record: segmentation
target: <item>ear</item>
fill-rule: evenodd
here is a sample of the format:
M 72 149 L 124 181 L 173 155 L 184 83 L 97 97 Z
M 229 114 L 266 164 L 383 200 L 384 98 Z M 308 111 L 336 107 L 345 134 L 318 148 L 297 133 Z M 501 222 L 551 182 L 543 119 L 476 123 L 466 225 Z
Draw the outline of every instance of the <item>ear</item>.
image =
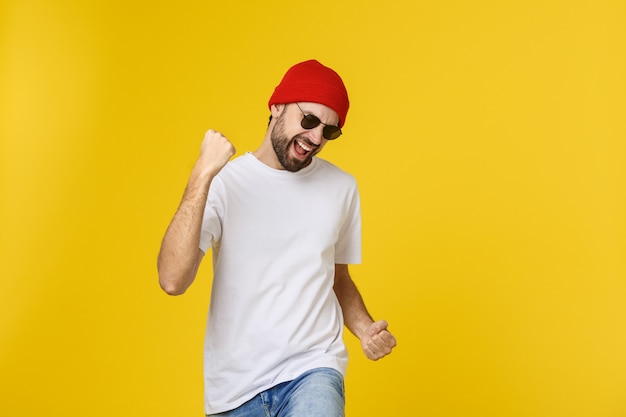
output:
M 286 106 L 284 105 L 286 104 L 272 104 L 270 108 L 271 112 L 273 118 L 277 118 L 284 110 Z

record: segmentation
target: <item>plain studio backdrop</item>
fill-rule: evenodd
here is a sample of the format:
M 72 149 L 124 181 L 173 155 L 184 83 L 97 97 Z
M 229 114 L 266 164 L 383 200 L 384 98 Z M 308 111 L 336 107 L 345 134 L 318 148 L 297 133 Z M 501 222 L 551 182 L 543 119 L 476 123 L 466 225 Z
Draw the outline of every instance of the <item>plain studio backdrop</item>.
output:
M 347 416 L 510 417 L 625 417 L 626 413 L 626 7 L 625 1 L 279 1 L 81 1 L 5 0 L 0 3 L 0 280 L 0 415 L 4 417 L 47 416 L 202 416 L 202 348 L 211 281 L 211 262 L 205 262 L 195 283 L 183 297 L 167 297 L 157 285 L 156 259 L 162 235 L 175 211 L 207 128 L 220 130 L 235 143 L 238 155 L 255 149 L 264 135 L 268 117 L 267 100 L 285 71 L 296 62 L 316 58 L 343 75 L 353 103 L 341 138 L 326 147 L 321 155 L 355 175 L 361 190 L 364 227 L 364 263 L 351 269 L 374 317 L 387 319 L 399 343 L 392 356 L 376 363 L 365 359 L 354 336 L 345 334 L 351 357 L 347 378 Z

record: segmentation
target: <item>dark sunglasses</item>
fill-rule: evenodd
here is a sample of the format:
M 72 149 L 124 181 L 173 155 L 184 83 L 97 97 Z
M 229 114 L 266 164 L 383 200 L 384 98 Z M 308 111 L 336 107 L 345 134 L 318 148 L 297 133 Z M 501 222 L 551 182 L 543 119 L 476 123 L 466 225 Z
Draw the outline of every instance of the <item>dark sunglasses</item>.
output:
M 323 124 L 320 119 L 314 115 L 310 114 L 305 114 L 304 112 L 296 102 L 295 104 L 300 110 L 303 116 L 301 123 L 302 128 L 309 130 L 315 128 L 320 125 L 320 124 L 324 126 L 323 131 L 323 137 L 328 140 L 333 140 L 338 138 L 342 133 L 340 127 L 332 125 Z

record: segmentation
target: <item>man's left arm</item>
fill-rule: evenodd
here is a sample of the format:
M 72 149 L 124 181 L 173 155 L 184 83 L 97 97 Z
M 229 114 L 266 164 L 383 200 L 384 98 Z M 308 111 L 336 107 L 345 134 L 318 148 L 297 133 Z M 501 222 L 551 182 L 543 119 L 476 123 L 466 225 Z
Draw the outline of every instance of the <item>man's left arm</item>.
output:
M 346 326 L 354 335 L 360 339 L 362 348 L 366 356 L 372 360 L 378 360 L 391 353 L 392 349 L 396 346 L 396 338 L 387 330 L 388 324 L 385 320 L 374 321 L 367 310 L 362 297 L 358 289 L 349 274 L 348 265 L 342 264 L 335 264 L 335 273 L 334 290 L 343 311 L 344 322 Z

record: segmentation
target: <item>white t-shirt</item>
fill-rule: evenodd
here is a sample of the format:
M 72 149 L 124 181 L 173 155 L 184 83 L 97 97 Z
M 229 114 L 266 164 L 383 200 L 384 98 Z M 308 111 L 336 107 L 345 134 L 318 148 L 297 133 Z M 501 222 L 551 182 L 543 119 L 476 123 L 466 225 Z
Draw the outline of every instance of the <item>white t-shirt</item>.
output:
M 212 246 L 214 276 L 205 343 L 204 362 L 205 384 L 205 408 L 207 414 L 218 413 L 236 408 L 259 393 L 280 383 L 294 379 L 307 370 L 320 367 L 333 368 L 344 374 L 347 366 L 347 352 L 342 339 L 343 323 L 341 308 L 333 290 L 335 264 L 357 264 L 361 262 L 361 224 L 359 195 L 355 179 L 329 162 L 315 157 L 309 166 L 295 173 L 271 168 L 261 162 L 250 152 L 228 163 L 212 182 L 204 215 L 200 249 L 205 252 Z

